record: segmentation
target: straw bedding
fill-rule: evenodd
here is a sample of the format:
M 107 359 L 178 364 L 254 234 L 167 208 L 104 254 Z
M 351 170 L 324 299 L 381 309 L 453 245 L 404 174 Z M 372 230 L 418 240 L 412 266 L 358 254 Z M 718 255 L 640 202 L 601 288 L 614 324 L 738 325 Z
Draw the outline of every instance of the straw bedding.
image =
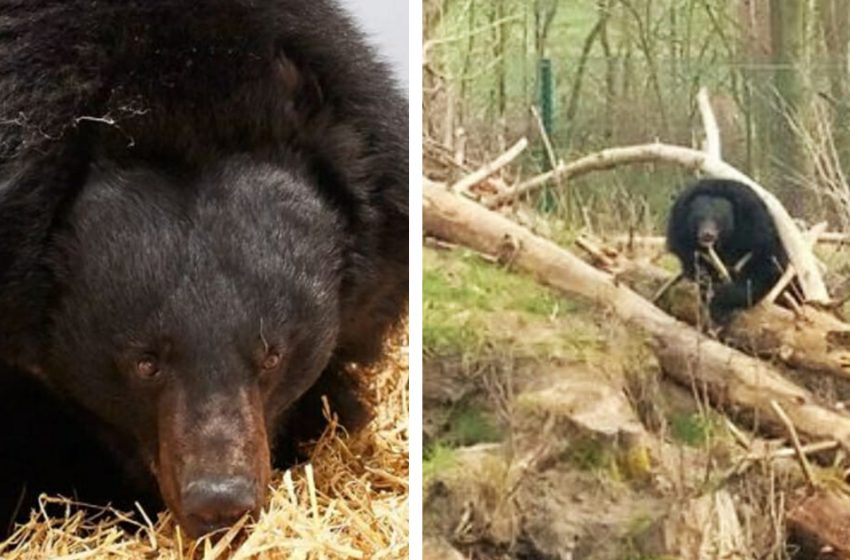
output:
M 93 558 L 174 559 L 260 558 L 321 559 L 399 559 L 408 557 L 408 370 L 406 334 L 397 334 L 392 338 L 384 365 L 370 370 L 358 371 L 373 405 L 374 419 L 365 430 L 352 437 L 345 436 L 333 422 L 312 450 L 310 463 L 276 474 L 268 507 L 257 522 L 249 525 L 244 520 L 228 531 L 197 541 L 188 540 L 174 524 L 169 513 L 155 514 L 142 511 L 120 512 L 109 508 L 82 506 L 60 497 L 42 497 L 42 504 L 55 503 L 66 504 L 65 516 L 49 518 L 41 511 L 34 511 L 27 524 L 19 526 L 8 540 L 0 544 L 0 557 L 6 560 L 58 558 L 73 560 Z

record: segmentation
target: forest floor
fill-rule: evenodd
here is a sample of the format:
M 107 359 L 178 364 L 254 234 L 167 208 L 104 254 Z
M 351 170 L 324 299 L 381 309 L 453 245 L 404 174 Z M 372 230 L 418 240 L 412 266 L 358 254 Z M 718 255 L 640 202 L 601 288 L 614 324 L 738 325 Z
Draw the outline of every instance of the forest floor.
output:
M 800 494 L 805 483 L 793 457 L 754 457 L 738 444 L 742 433 L 771 451 L 781 442 L 761 440 L 759 435 L 708 405 L 699 387 L 683 387 L 666 380 L 644 336 L 600 308 L 556 294 L 529 278 L 464 249 L 424 248 L 424 487 L 425 558 L 657 560 L 673 557 L 700 557 L 711 524 L 715 548 L 731 552 L 730 558 L 803 558 L 784 528 L 784 511 Z M 816 467 L 819 481 L 841 480 L 839 467 Z M 813 390 L 835 396 L 846 391 L 829 384 Z

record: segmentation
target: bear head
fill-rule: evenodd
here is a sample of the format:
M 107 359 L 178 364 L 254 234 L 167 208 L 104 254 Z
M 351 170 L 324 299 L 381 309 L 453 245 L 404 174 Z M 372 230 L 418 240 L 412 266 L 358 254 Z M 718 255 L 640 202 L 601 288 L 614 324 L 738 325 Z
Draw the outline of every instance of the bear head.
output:
M 96 164 L 60 228 L 51 260 L 58 293 L 46 338 L 46 360 L 36 368 L 55 391 L 96 414 L 114 439 L 129 439 L 157 481 L 162 498 L 186 531 L 195 536 L 229 525 L 246 513 L 256 513 L 263 504 L 271 470 L 272 440 L 288 409 L 313 385 L 332 358 L 339 329 L 340 284 L 343 272 L 342 229 L 336 213 L 298 166 L 266 163 L 246 158 L 232 158 L 195 174 L 106 163 Z
M 706 249 L 723 243 L 732 237 L 735 227 L 735 215 L 733 203 L 724 197 L 705 194 L 694 197 L 690 202 L 687 220 L 687 226 L 689 234 L 697 246 Z

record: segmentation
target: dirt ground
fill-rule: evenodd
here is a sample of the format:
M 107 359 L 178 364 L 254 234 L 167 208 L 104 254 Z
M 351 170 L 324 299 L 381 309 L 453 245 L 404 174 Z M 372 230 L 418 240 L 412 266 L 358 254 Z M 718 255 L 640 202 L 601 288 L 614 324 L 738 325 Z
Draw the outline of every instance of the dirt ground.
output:
M 425 274 L 435 285 L 426 289 L 425 330 L 425 558 L 649 560 L 680 558 L 815 558 L 785 533 L 785 512 L 805 494 L 805 485 L 794 457 L 770 455 L 784 443 L 761 438 L 751 420 L 711 408 L 699 387 L 681 387 L 667 380 L 643 337 L 594 307 L 556 297 L 533 282 L 468 252 L 426 249 Z M 839 456 L 826 454 L 815 466 L 820 481 L 840 481 Z M 746 437 L 757 453 L 744 450 L 739 438 Z

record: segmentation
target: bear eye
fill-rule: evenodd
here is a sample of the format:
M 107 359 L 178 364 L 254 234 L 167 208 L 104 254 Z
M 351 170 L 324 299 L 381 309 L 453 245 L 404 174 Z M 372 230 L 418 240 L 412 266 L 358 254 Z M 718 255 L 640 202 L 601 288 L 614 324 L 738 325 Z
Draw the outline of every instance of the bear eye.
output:
M 281 361 L 281 357 L 280 353 L 274 350 L 270 350 L 265 356 L 262 361 L 261 366 L 264 371 L 267 371 L 275 369 L 280 365 Z
M 159 373 L 159 366 L 156 357 L 151 355 L 145 355 L 136 362 L 136 372 L 141 378 L 150 379 L 156 377 Z

